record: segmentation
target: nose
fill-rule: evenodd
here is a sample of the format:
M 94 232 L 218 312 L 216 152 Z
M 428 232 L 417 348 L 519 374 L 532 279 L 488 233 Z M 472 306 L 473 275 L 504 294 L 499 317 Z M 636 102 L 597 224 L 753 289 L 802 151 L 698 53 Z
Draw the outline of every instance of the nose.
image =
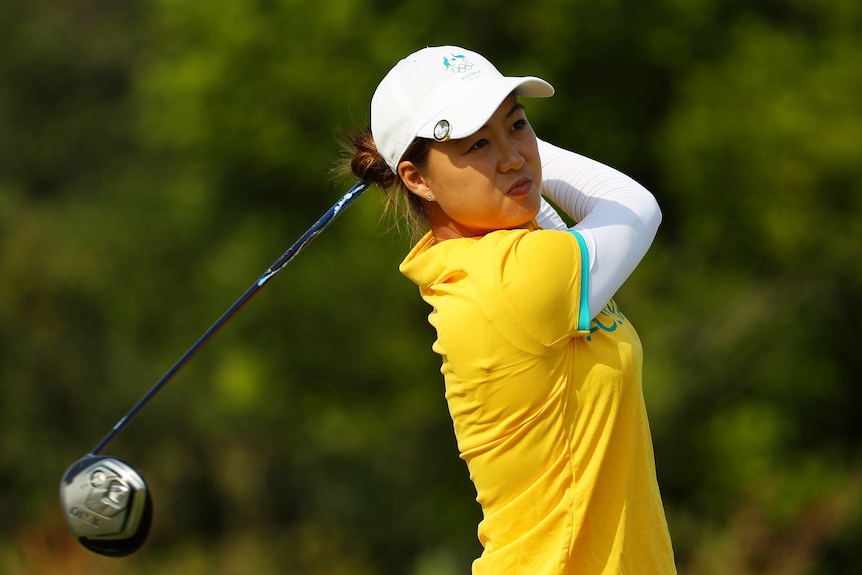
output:
M 505 173 L 509 171 L 521 169 L 525 162 L 525 157 L 517 143 L 507 139 L 502 147 L 498 164 L 498 168 L 501 173 Z

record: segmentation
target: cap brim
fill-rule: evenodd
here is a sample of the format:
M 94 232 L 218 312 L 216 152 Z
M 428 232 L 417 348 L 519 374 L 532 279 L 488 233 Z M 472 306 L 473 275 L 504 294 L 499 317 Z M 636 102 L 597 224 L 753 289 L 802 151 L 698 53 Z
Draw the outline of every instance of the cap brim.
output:
M 502 77 L 490 79 L 471 87 L 469 95 L 452 102 L 432 117 L 430 121 L 418 131 L 417 137 L 435 139 L 435 126 L 445 120 L 450 128 L 445 139 L 460 139 L 471 135 L 483 127 L 501 104 L 511 94 L 518 96 L 542 98 L 551 97 L 555 91 L 552 85 L 538 77 L 528 76 L 524 77 Z

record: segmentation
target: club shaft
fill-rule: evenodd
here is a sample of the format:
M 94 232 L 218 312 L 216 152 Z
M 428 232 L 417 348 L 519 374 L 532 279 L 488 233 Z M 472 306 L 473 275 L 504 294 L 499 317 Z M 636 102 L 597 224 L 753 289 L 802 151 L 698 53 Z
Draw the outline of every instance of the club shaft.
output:
M 107 435 L 91 450 L 90 455 L 97 455 L 104 449 L 194 356 L 236 313 L 262 289 L 264 285 L 282 269 L 318 235 L 346 208 L 367 189 L 368 185 L 363 182 L 358 182 L 330 208 L 253 284 L 221 316 L 180 358 L 152 387 L 113 427 Z

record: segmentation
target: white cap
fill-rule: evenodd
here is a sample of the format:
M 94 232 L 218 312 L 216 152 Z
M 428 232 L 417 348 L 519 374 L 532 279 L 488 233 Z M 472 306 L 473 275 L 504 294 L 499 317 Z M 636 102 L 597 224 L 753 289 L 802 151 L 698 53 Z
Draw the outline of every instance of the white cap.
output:
M 536 77 L 505 77 L 485 58 L 478 53 L 454 46 L 425 47 L 398 62 L 380 82 L 371 100 L 371 129 L 377 148 L 391 169 L 397 173 L 397 165 L 415 138 L 420 137 L 442 141 L 467 137 L 481 128 L 510 94 L 529 97 L 551 97 L 555 91 L 548 82 Z

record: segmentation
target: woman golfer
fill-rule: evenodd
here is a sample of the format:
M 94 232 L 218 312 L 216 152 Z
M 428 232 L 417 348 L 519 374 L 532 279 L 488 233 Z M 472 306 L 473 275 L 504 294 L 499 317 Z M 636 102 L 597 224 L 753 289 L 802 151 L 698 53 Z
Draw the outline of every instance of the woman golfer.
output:
M 421 296 L 433 309 L 428 319 L 438 334 L 433 350 L 441 356 L 446 395 L 460 454 L 467 464 L 484 515 L 477 532 L 484 552 L 473 564 L 473 575 L 523 575 L 594 574 L 665 575 L 677 572 L 656 476 L 652 444 L 642 390 L 642 350 L 636 331 L 612 298 L 650 247 L 662 215 L 652 195 L 632 179 L 609 167 L 537 139 L 518 97 L 551 97 L 552 85 L 536 77 L 504 77 L 483 56 L 456 46 L 424 48 L 397 63 L 379 84 L 372 99 L 370 129 L 354 138 L 351 169 L 357 177 L 383 188 L 393 202 L 402 201 L 413 221 L 427 229 L 399 267 L 419 288 Z M 549 197 L 577 223 L 569 229 L 541 195 Z

